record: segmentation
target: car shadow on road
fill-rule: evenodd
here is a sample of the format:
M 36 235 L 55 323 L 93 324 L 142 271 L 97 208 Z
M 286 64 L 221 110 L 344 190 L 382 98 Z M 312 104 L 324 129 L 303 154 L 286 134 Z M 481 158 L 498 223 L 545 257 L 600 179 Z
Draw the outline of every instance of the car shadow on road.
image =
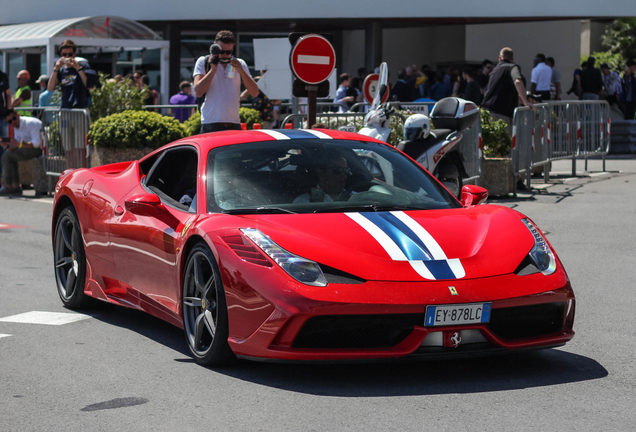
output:
M 377 397 L 491 392 L 547 386 L 598 379 L 608 376 L 608 371 L 593 359 L 557 349 L 545 350 L 485 358 L 435 361 L 321 365 L 256 363 L 244 361 L 234 367 L 217 369 L 217 372 L 242 380 L 280 389 L 307 394 L 344 397 Z
M 550 349 L 506 355 L 471 359 L 423 361 L 405 361 L 324 364 L 304 363 L 275 363 L 240 360 L 233 366 L 211 369 L 210 374 L 218 373 L 240 380 L 289 391 L 317 395 L 348 397 L 371 397 L 473 393 L 512 390 L 577 382 L 605 378 L 609 372 L 595 360 L 559 349 Z M 104 305 L 88 314 L 94 318 L 108 324 L 128 329 L 169 348 L 180 354 L 174 361 L 189 363 L 198 368 L 188 349 L 182 330 L 164 321 L 142 312 L 112 305 Z
M 98 307 L 85 313 L 95 319 L 111 325 L 127 329 L 150 339 L 184 355 L 191 359 L 190 353 L 185 340 L 183 330 L 167 322 L 141 311 L 105 303 L 100 303 Z

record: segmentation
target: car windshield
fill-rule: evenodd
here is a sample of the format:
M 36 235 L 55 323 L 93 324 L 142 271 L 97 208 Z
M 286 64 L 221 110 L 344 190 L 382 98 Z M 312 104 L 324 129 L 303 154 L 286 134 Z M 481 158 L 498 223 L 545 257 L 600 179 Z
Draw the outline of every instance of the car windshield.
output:
M 311 139 L 301 140 L 297 139 L 251 143 L 219 147 L 210 151 L 207 164 L 207 211 L 237 214 L 270 213 L 325 213 L 330 212 L 447 209 L 460 207 L 458 201 L 424 170 L 391 146 L 366 141 Z

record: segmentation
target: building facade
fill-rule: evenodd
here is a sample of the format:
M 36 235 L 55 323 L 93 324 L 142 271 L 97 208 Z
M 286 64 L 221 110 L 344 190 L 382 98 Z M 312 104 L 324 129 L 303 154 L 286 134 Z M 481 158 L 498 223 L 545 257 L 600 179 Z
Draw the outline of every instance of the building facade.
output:
M 504 0 L 436 2 L 417 0 L 399 0 L 395 2 L 325 0 L 304 2 L 285 0 L 242 0 L 232 3 L 203 0 L 141 0 L 134 2 L 119 0 L 98 3 L 75 0 L 67 0 L 62 8 L 59 4 L 28 0 L 23 0 L 18 7 L 7 8 L 0 18 L 0 25 L 62 19 L 85 16 L 123 16 L 144 24 L 170 43 L 169 54 L 169 92 L 175 93 L 181 79 L 190 79 L 196 57 L 206 54 L 217 30 L 230 29 L 238 36 L 237 54 L 253 67 L 254 63 L 253 39 L 285 37 L 291 32 L 331 33 L 336 52 L 338 72 L 348 72 L 355 75 L 362 66 L 369 72 L 382 61 L 387 61 L 394 83 L 397 70 L 408 65 L 477 65 L 486 58 L 496 62 L 500 48 L 510 46 L 528 81 L 536 53 L 554 57 L 562 75 L 564 88 L 569 88 L 572 71 L 580 66 L 580 56 L 602 49 L 600 38 L 606 23 L 617 17 L 636 16 L 636 3 L 629 0 L 616 0 L 610 3 L 587 0 L 560 2 L 537 0 L 530 2 Z M 123 50 L 105 55 L 98 50 L 87 47 L 86 56 L 97 69 L 110 73 L 127 74 L 141 67 L 149 73 L 152 84 L 159 83 L 159 50 Z M 8 60 L 2 66 L 13 80 L 18 68 L 38 69 L 44 74 L 48 67 L 32 55 L 28 57 L 17 50 L 3 57 Z

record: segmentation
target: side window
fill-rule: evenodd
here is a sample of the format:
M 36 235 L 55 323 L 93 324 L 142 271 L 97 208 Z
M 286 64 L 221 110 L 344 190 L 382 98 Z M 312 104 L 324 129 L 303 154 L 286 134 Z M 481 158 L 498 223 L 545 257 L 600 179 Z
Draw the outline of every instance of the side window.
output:
M 146 183 L 147 187 L 173 206 L 186 211 L 193 211 L 191 204 L 195 202 L 198 161 L 196 149 L 190 147 L 184 147 L 166 151 L 155 164 L 151 170 Z

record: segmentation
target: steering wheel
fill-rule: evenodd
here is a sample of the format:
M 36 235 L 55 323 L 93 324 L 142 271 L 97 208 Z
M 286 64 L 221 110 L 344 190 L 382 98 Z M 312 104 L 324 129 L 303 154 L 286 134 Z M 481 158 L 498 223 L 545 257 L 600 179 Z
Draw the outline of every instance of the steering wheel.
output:
M 368 190 L 375 185 L 372 181 L 368 181 L 364 180 L 366 181 L 361 181 L 354 184 L 342 192 L 335 201 L 347 201 L 351 196 L 354 191 L 358 189 L 363 189 Z

